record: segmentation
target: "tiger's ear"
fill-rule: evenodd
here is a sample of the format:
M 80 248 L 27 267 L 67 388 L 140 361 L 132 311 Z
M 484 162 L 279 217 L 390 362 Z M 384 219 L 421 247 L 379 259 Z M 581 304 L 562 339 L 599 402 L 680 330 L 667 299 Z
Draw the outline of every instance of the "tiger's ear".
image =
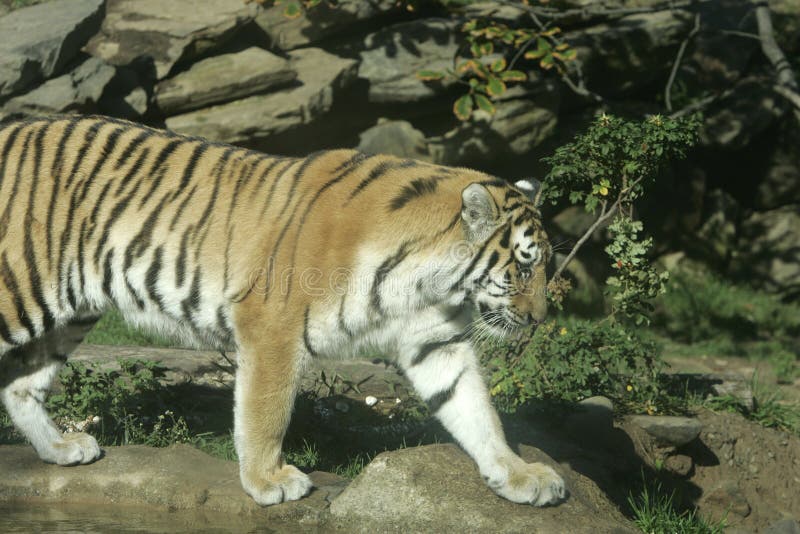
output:
M 478 183 L 472 183 L 462 191 L 462 204 L 461 217 L 469 240 L 474 241 L 479 241 L 484 239 L 490 235 L 495 226 L 495 222 L 499 216 L 499 211 L 494 199 L 486 187 Z
M 520 180 L 514 183 L 515 186 L 526 194 L 532 203 L 537 207 L 540 205 L 541 197 L 542 183 L 535 179 L 532 178 Z

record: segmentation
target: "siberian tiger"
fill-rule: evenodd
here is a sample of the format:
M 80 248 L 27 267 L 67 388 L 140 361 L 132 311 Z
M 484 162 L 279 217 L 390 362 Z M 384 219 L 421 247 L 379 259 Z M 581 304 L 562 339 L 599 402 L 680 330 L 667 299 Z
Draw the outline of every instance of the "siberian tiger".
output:
M 67 466 L 96 461 L 102 452 L 94 438 L 84 433 L 60 433 L 43 407 L 47 391 L 67 357 L 104 311 L 115 306 L 133 323 L 166 331 L 203 346 L 236 348 L 234 435 L 243 489 L 262 506 L 299 499 L 313 487 L 308 475 L 283 461 L 281 449 L 301 371 L 309 358 L 353 353 L 368 345 L 390 353 L 436 416 L 477 464 L 487 484 L 499 495 L 514 502 L 547 505 L 565 498 L 564 481 L 546 464 L 527 464 L 510 449 L 482 378 L 470 335 L 476 328 L 501 334 L 542 321 L 546 314 L 545 267 L 551 252 L 537 206 L 539 183 L 521 180 L 513 186 L 480 172 L 346 150 L 321 151 L 304 158 L 275 157 L 244 149 L 101 117 L 61 117 L 10 122 L 0 125 L 0 393 L 6 411 L 43 460 Z

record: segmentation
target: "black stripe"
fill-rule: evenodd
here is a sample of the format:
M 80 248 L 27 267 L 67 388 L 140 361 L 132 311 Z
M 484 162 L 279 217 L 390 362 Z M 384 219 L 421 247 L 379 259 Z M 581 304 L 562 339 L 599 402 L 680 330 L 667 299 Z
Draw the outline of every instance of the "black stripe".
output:
M 506 229 L 503 234 L 499 243 L 500 247 L 504 248 L 505 249 L 509 248 L 510 237 L 511 231 L 511 225 L 508 225 Z
M 193 231 L 193 225 L 189 225 L 183 233 L 181 240 L 179 252 L 176 262 L 175 272 L 176 282 L 176 287 L 182 287 L 185 279 L 185 268 L 188 244 L 188 240 Z
M 467 338 L 464 332 L 460 332 L 446 340 L 427 343 L 421 346 L 421 348 L 411 361 L 411 366 L 415 366 L 424 362 L 430 354 L 437 350 L 438 350 L 453 344 L 464 342 Z
M 193 311 L 199 308 L 201 298 L 200 295 L 200 289 L 201 269 L 198 265 L 195 271 L 189 294 L 181 303 L 184 318 L 188 320 L 192 328 L 196 330 L 192 314 Z
M 166 161 L 183 143 L 179 140 L 172 140 L 162 148 L 150 168 L 146 171 L 145 176 L 151 177 L 150 187 L 140 200 L 139 207 L 142 208 L 159 187 L 163 178 L 167 171 L 167 167 L 164 165 Z M 190 161 L 190 167 L 193 167 Z M 198 147 L 203 146 L 198 144 Z
M 488 275 L 490 270 L 498 263 L 499 259 L 499 254 L 497 250 L 493 250 L 481 274 L 477 279 L 479 281 L 483 281 Z
M 233 334 L 227 322 L 225 315 L 224 310 L 222 306 L 217 308 L 217 327 L 222 333 L 230 338 Z
M 115 160 L 114 171 L 118 171 L 121 167 L 125 165 L 136 149 L 146 140 L 153 136 L 152 132 L 146 131 L 142 131 L 132 140 L 128 144 L 118 158 Z
M 390 204 L 390 211 L 396 211 L 402 208 L 408 203 L 427 194 L 432 194 L 437 191 L 439 181 L 454 176 L 452 175 L 440 175 L 427 178 L 419 178 L 412 181 L 407 185 L 405 185 L 399 194 L 393 198 Z
M 345 322 L 344 312 L 345 308 L 346 294 L 342 296 L 338 313 L 338 323 L 339 327 L 347 336 L 353 338 L 354 334 L 347 326 Z
M 226 224 L 230 225 L 231 218 L 234 210 L 237 205 L 237 202 L 241 189 L 248 183 L 258 166 L 265 161 L 268 161 L 265 157 L 258 160 L 250 160 L 246 162 L 246 172 L 237 179 L 228 209 Z
M 293 165 L 299 160 L 293 159 L 289 159 L 286 165 L 278 170 L 276 168 L 276 176 L 271 186 L 268 194 L 261 211 L 261 218 L 263 218 L 267 210 L 271 203 L 274 194 L 281 179 L 292 165 Z M 287 161 L 283 159 L 279 161 Z
M 90 239 L 93 235 L 96 228 L 96 221 L 100 208 L 104 205 L 104 201 L 112 185 L 112 181 L 108 180 L 104 186 L 100 194 L 94 202 L 94 206 L 91 212 L 89 217 L 90 225 L 89 232 L 86 239 Z
M 14 130 L 9 133 L 2 151 L 2 157 L 0 157 L 0 187 L 1 187 L 5 177 L 6 166 L 10 160 L 8 156 L 20 132 L 28 124 L 22 123 L 24 124 L 18 124 Z
M 10 227 L 10 214 L 12 209 L 16 204 L 15 200 L 19 189 L 19 185 L 22 180 L 22 170 L 25 164 L 30 143 L 30 139 L 34 132 L 29 130 L 24 138 L 22 146 L 22 151 L 19 157 L 17 169 L 16 169 L 14 182 L 11 193 L 6 202 L 6 205 L 3 213 L 0 217 L 0 242 L 4 239 Z
M 456 378 L 452 385 L 447 389 L 437 393 L 432 396 L 426 401 L 431 412 L 435 414 L 452 398 L 459 382 L 465 372 L 463 369 L 460 374 Z
M 346 204 L 365 189 L 371 183 L 385 175 L 390 171 L 395 169 L 410 168 L 421 165 L 419 163 L 413 160 L 402 160 L 398 161 L 394 160 L 390 160 L 381 162 L 369 172 L 368 176 L 361 181 L 352 192 Z
M 178 187 L 173 195 L 172 200 L 176 199 L 189 183 L 193 177 L 197 164 L 209 147 L 209 145 L 205 143 L 201 143 L 194 149 L 187 164 Z M 224 153 L 222 160 L 226 161 L 233 149 L 231 148 Z
M 151 151 L 149 147 L 145 147 L 133 164 L 123 177 L 114 193 L 115 198 L 119 196 L 127 186 L 131 179 L 133 179 L 140 171 Z M 136 189 L 141 185 L 142 180 L 140 179 L 136 181 Z
M 83 219 L 80 226 L 78 237 L 78 255 L 77 262 L 80 284 L 81 289 L 86 287 L 85 264 L 84 258 L 85 254 L 85 240 L 86 220 Z
M 163 246 L 158 246 L 155 250 L 151 264 L 146 272 L 145 279 L 145 286 L 150 297 L 158 306 L 161 311 L 164 311 L 164 306 L 161 297 L 158 293 L 156 285 L 158 280 L 159 274 L 161 270 L 163 257 Z
M 386 259 L 376 270 L 372 287 L 370 293 L 370 301 L 373 308 L 377 313 L 382 313 L 380 291 L 380 287 L 391 271 L 395 268 L 408 256 L 412 242 L 408 241 L 400 246 L 396 253 Z
M 0 312 L 0 337 L 5 343 L 14 346 L 19 345 L 14 341 L 12 337 L 4 316 Z
M 24 307 L 17 280 L 8 263 L 6 252 L 3 252 L 1 259 L 0 270 L 0 274 L 6 287 L 14 297 L 14 301 L 17 312 L 17 317 L 21 324 L 28 331 L 30 339 L 35 337 L 35 329 Z
M 77 303 L 76 294 L 73 285 L 72 266 L 69 267 L 67 274 L 67 285 L 66 283 L 67 300 L 72 310 L 77 310 Z M 59 297 L 60 300 L 60 294 Z
M 105 162 L 111 159 L 111 155 L 117 145 L 119 138 L 124 132 L 122 128 L 117 128 L 110 133 L 106 138 L 106 142 L 92 169 L 86 179 L 79 201 L 81 204 L 85 199 L 90 187 Z
M 110 235 L 111 228 L 119 218 L 137 192 L 142 183 L 142 180 L 137 180 L 133 190 L 125 197 L 116 204 L 115 204 L 110 213 L 105 219 L 105 223 L 96 248 L 94 254 L 94 262 L 96 267 L 99 267 L 100 258 L 103 252 L 103 249 Z M 149 149 L 144 149 L 142 153 L 130 170 L 128 174 L 123 180 L 123 184 L 128 181 L 139 168 L 148 155 Z M 122 184 L 121 184 L 117 191 L 120 191 Z
M 320 151 L 312 154 L 305 158 L 300 165 L 294 175 L 293 180 L 288 193 L 286 196 L 286 201 L 278 216 L 279 218 L 282 217 L 292 200 L 299 182 L 312 163 L 328 152 Z
M 103 280 L 102 285 L 104 293 L 113 301 L 115 301 L 112 292 L 113 272 L 112 265 L 115 248 L 112 248 L 105 257 L 103 269 Z
M 306 307 L 304 318 L 303 341 L 306 349 L 311 356 L 317 356 L 317 352 L 313 348 L 311 345 L 309 333 L 308 329 L 309 323 L 309 314 L 310 310 L 309 307 Z
M 64 187 L 66 189 L 70 188 L 74 179 L 78 176 L 78 171 L 97 137 L 98 130 L 106 123 L 100 121 L 96 121 L 88 128 L 85 134 L 84 141 L 77 153 L 76 157 Z
M 172 219 L 170 223 L 169 230 L 172 231 L 185 210 L 189 203 L 193 198 L 197 188 L 197 184 L 194 184 L 185 197 L 181 202 Z

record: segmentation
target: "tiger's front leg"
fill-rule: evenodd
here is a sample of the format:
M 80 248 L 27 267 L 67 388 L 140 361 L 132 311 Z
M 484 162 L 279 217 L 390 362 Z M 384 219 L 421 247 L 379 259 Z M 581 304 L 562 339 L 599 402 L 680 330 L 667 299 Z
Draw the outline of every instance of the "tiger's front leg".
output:
M 297 343 L 286 335 L 291 331 L 271 325 L 270 329 L 261 331 L 258 336 L 248 335 L 246 331 L 239 342 L 235 388 L 234 425 L 234 439 L 239 461 L 241 483 L 245 492 L 261 505 L 265 506 L 298 499 L 308 494 L 313 486 L 310 478 L 295 467 L 284 462 L 282 451 L 282 444 L 290 418 L 298 381 L 299 361 L 303 356 L 302 349 L 293 350 Z
M 506 442 L 499 418 L 491 403 L 489 394 L 480 372 L 480 366 L 475 352 L 469 341 L 461 341 L 458 333 L 453 336 L 408 347 L 401 354 L 400 363 L 416 390 L 429 405 L 430 409 L 477 464 L 481 474 L 491 489 L 504 498 L 519 503 L 528 503 L 538 506 L 554 504 L 564 499 L 566 494 L 564 481 L 553 469 L 542 463 L 527 463 L 512 451 Z

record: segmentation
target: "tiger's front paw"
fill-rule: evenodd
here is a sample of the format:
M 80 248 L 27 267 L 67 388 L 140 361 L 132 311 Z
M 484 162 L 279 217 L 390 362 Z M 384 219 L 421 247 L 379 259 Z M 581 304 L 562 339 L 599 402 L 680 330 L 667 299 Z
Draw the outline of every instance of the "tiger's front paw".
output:
M 89 434 L 76 432 L 63 434 L 63 440 L 52 444 L 52 449 L 42 455 L 43 459 L 50 462 L 65 466 L 80 464 L 87 464 L 92 462 L 101 456 L 101 450 L 95 438 Z
M 542 463 L 527 463 L 520 461 L 508 470 L 508 474 L 505 480 L 494 484 L 489 480 L 490 487 L 499 495 L 513 502 L 520 503 L 527 503 L 538 506 L 554 505 L 564 500 L 567 494 L 564 481 L 552 468 Z
M 305 474 L 295 467 L 287 464 L 283 466 L 270 475 L 260 480 L 246 476 L 243 472 L 241 477 L 242 485 L 245 491 L 249 495 L 260 505 L 266 506 L 299 499 L 308 494 L 313 486 L 311 479 Z

